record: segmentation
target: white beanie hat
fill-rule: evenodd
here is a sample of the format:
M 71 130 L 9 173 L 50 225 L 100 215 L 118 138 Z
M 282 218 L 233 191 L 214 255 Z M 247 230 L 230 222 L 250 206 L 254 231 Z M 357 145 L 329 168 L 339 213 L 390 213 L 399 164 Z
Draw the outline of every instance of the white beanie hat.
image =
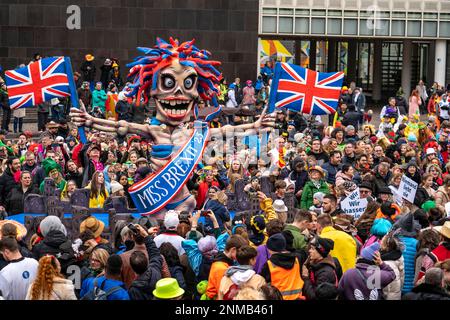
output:
M 110 185 L 111 187 L 111 193 L 114 194 L 116 192 L 121 191 L 119 190 L 124 190 L 123 186 L 118 182 L 116 181 L 111 181 Z

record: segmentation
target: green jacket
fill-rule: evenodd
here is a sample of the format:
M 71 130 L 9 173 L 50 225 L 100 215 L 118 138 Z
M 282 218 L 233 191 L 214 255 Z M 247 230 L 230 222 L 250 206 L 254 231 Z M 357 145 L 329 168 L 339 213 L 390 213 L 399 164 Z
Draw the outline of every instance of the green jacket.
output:
M 312 181 L 308 181 L 304 186 L 301 198 L 301 202 L 300 207 L 303 209 L 309 210 L 309 209 L 313 204 L 313 198 L 314 194 L 318 192 L 322 192 L 325 194 L 330 194 L 329 189 L 327 184 L 324 180 L 320 180 L 320 187 L 318 188 L 315 187 Z
M 284 230 L 290 231 L 294 238 L 293 243 L 293 247 L 298 250 L 306 250 L 307 246 L 307 242 L 304 235 L 301 232 L 299 228 L 293 225 L 289 224 L 285 226 Z

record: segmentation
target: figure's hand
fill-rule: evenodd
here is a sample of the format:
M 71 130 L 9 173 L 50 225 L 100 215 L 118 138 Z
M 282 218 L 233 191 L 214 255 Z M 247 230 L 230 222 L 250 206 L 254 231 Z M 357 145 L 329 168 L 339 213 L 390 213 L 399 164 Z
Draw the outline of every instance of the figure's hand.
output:
M 263 127 L 275 127 L 275 115 L 274 113 L 270 114 L 266 114 L 267 110 L 268 107 L 266 106 L 263 110 L 261 115 L 257 121 L 255 123 L 255 129 Z
M 92 126 L 92 119 L 93 117 L 87 113 L 86 109 L 83 102 L 80 99 L 80 109 L 75 108 L 71 108 L 70 112 L 70 116 L 73 122 L 78 126 L 84 126 L 88 127 Z

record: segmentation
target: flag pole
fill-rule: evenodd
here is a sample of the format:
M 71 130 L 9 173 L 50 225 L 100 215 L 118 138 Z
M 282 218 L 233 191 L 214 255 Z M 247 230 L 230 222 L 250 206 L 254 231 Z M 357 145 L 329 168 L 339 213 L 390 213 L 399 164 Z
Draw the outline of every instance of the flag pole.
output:
M 77 89 L 74 80 L 73 72 L 70 57 L 64 57 L 65 68 L 67 73 L 69 85 L 71 103 L 73 107 L 77 108 L 81 107 L 79 105 Z M 80 127 L 78 127 L 78 132 L 82 143 L 86 145 L 87 141 L 84 125 Z
M 274 69 L 274 73 L 270 89 L 270 92 L 268 104 L 268 108 L 267 113 L 269 114 L 274 112 L 275 110 L 276 97 L 278 89 L 278 84 L 280 76 L 281 70 L 281 65 L 278 61 L 277 63 L 276 61 Z

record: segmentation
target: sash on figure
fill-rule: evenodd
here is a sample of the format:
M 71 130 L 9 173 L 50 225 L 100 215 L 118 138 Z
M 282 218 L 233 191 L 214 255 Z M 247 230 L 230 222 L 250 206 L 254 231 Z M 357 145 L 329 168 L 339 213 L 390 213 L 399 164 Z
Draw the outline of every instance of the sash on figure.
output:
M 202 158 L 203 153 L 209 139 L 209 128 L 207 122 L 195 121 L 193 133 L 187 142 L 167 164 L 157 172 L 145 179 L 133 185 L 129 188 L 129 192 L 134 203 L 142 215 L 148 215 L 156 213 L 165 207 L 179 192 L 183 187 L 189 178 L 192 172 Z

